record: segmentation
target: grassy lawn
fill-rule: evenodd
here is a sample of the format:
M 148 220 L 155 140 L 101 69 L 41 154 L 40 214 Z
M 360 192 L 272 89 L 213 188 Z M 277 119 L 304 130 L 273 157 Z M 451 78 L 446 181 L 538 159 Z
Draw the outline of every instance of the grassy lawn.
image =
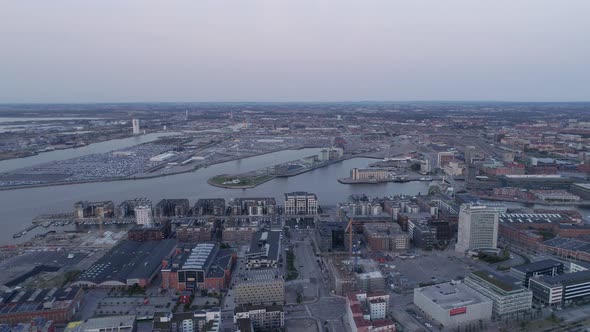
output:
M 231 187 L 254 186 L 264 182 L 272 178 L 272 175 L 250 176 L 239 176 L 219 175 L 221 176 L 216 176 L 210 179 L 210 181 L 216 184 L 222 185 Z M 238 179 L 240 183 L 225 183 L 232 181 Z

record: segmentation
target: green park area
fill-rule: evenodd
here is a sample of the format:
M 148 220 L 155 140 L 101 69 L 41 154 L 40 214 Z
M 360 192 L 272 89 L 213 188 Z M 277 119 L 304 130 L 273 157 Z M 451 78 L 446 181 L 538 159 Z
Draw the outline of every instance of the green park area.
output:
M 253 187 L 263 183 L 273 178 L 273 175 L 219 175 L 209 179 L 209 183 L 213 185 L 230 188 Z

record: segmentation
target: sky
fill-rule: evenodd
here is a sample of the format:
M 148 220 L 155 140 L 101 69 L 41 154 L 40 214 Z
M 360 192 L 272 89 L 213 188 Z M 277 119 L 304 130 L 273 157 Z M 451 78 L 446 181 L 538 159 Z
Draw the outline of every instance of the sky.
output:
M 0 0 L 0 103 L 21 103 L 246 101 L 395 101 L 438 100 L 557 101 L 590 101 L 590 1 L 586 0 L 404 0 L 202 0 L 176 1 L 128 0 L 72 1 L 60 0 L 44 1 Z

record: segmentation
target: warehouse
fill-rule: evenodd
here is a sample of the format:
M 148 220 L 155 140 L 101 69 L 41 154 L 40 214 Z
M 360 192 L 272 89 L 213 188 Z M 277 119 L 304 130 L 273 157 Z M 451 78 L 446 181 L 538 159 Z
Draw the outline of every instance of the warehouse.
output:
M 104 287 L 127 286 L 137 285 L 141 287 L 147 286 L 158 274 L 163 260 L 170 259 L 174 253 L 175 245 L 175 240 L 171 239 L 165 239 L 160 241 L 151 241 L 139 242 L 127 240 L 123 240 L 77 278 L 73 285 L 77 286 L 92 287 Z
M 83 299 L 83 290 L 78 287 L 68 287 L 70 288 L 36 289 L 18 289 L 10 292 L 0 293 L 0 323 L 14 325 L 20 323 L 29 323 L 38 316 L 59 323 L 64 323 L 68 321 L 73 317 L 80 307 Z

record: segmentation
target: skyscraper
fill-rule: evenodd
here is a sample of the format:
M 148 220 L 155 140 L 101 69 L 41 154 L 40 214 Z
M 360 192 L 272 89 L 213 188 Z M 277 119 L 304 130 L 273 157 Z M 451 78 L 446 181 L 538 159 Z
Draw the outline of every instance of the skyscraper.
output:
M 133 135 L 139 135 L 140 133 L 140 126 L 139 119 L 135 118 L 133 118 L 132 121 Z
M 460 209 L 459 218 L 458 238 L 455 250 L 463 253 L 470 249 L 497 248 L 499 212 L 495 209 L 484 206 L 472 204 L 463 204 Z

